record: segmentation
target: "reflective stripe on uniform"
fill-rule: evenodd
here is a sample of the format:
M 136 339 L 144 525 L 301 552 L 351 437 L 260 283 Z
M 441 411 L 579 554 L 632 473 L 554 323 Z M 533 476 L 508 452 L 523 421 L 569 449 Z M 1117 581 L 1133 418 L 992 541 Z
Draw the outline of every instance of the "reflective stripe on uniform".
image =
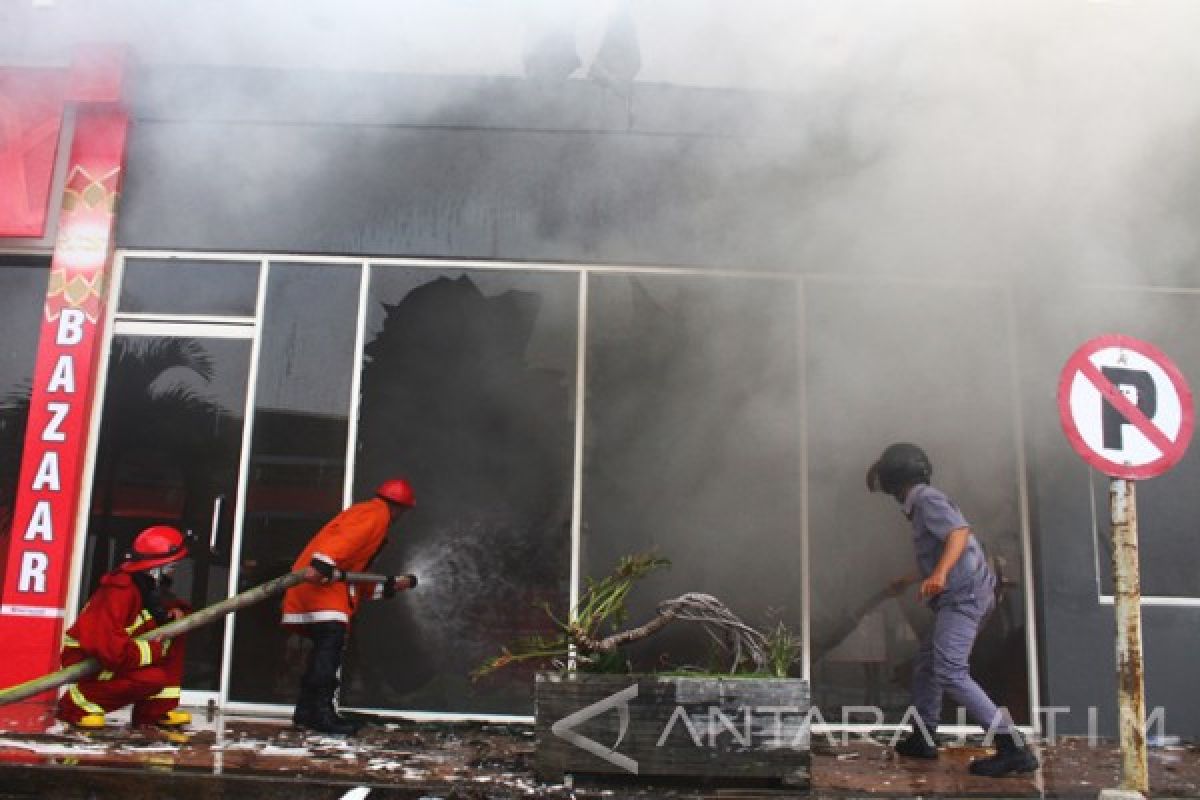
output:
M 96 680 L 101 681 L 105 681 L 110 680 L 114 677 L 114 673 L 110 671 L 102 671 L 97 675 Z
M 72 637 L 64 635 L 63 640 L 63 647 L 81 647 L 78 641 Z
M 147 666 L 151 664 L 153 660 L 153 656 L 149 641 L 133 640 L 139 651 L 140 655 L 139 666 Z
M 148 700 L 167 699 L 181 699 L 181 691 L 180 687 L 167 687 L 158 693 L 147 698 Z
M 345 612 L 333 610 L 326 610 L 324 611 L 289 613 L 282 614 L 282 623 L 286 625 L 307 624 L 329 621 L 338 621 L 348 623 L 349 619 Z
M 80 708 L 90 714 L 98 714 L 102 715 L 106 712 L 103 708 L 93 703 L 85 697 L 77 685 L 72 685 L 69 691 L 69 694 L 73 702 Z
M 131 634 L 140 627 L 153 618 L 149 611 L 143 609 L 139 614 L 133 623 L 124 629 L 127 633 Z

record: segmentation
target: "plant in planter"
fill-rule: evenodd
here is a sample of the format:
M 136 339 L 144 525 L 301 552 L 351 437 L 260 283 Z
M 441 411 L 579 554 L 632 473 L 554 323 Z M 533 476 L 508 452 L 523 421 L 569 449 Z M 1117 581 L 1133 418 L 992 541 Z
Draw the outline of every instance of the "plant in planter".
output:
M 588 584 L 569 620 L 559 620 L 545 607 L 556 628 L 556 635 L 521 639 L 472 673 L 476 679 L 515 663 L 536 660 L 550 669 L 537 674 L 535 684 L 536 770 L 543 779 L 560 779 L 564 773 L 578 774 L 688 777 L 720 782 L 775 781 L 795 787 L 808 786 L 808 684 L 786 676 L 800 648 L 797 638 L 780 623 L 767 636 L 747 624 L 711 594 L 689 593 L 661 602 L 653 619 L 627 629 L 626 599 L 637 580 L 670 563 L 651 552 L 624 557 L 611 575 Z M 662 675 L 630 673 L 619 648 L 649 637 L 675 621 L 698 623 L 723 654 L 728 671 Z
M 471 674 L 477 679 L 515 663 L 534 660 L 556 669 L 586 672 L 613 672 L 628 671 L 618 652 L 620 647 L 648 637 L 675 621 L 700 623 L 717 646 L 727 652 L 731 660 L 729 673 L 744 671 L 749 664 L 752 672 L 766 673 L 769 658 L 767 637 L 743 622 L 718 599 L 708 594 L 688 593 L 659 604 L 656 617 L 641 625 L 621 630 L 628 617 L 625 601 L 634 584 L 646 575 L 669 565 L 669 561 L 650 552 L 624 557 L 612 574 L 598 581 L 588 578 L 587 587 L 569 620 L 558 620 L 547 603 L 541 606 L 557 628 L 557 635 L 528 637 L 516 641 Z
M 773 628 L 769 630 L 765 636 L 765 645 L 767 664 L 769 672 L 772 677 L 784 679 L 789 677 L 792 668 L 799 660 L 802 650 L 802 639 L 787 627 L 783 620 L 779 619 Z

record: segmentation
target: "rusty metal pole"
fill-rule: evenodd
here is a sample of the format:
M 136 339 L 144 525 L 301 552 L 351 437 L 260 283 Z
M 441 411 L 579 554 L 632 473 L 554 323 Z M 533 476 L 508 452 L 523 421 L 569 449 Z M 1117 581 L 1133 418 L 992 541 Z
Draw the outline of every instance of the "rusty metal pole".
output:
M 1147 753 L 1145 737 L 1145 703 L 1140 604 L 1140 583 L 1135 485 L 1133 481 L 1115 478 L 1110 482 L 1110 500 L 1112 527 L 1112 557 L 1114 581 L 1118 699 L 1118 724 L 1122 763 L 1121 788 L 1146 794 L 1149 790 Z

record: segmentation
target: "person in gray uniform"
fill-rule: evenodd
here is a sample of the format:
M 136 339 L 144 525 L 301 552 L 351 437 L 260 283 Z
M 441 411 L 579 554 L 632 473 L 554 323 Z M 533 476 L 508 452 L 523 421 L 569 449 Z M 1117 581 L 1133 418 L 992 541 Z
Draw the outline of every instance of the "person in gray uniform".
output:
M 1033 772 L 1040 764 L 1019 737 L 1006 711 L 999 709 L 969 673 L 969 657 L 979 629 L 994 607 L 996 580 L 979 543 L 960 509 L 941 491 L 929 485 L 934 469 L 922 448 L 906 442 L 889 445 L 867 472 L 867 487 L 872 492 L 882 491 L 894 497 L 911 523 L 918 576 L 893 582 L 894 587 L 920 581 L 919 594 L 934 613 L 934 626 L 922 640 L 915 665 L 911 699 L 924 729 L 914 723 L 913 731 L 894 748 L 899 755 L 917 758 L 937 758 L 938 750 L 932 738 L 941 715 L 943 693 L 965 708 L 972 721 L 995 733 L 996 752 L 989 757 L 973 760 L 968 768 L 972 774 L 994 777 Z

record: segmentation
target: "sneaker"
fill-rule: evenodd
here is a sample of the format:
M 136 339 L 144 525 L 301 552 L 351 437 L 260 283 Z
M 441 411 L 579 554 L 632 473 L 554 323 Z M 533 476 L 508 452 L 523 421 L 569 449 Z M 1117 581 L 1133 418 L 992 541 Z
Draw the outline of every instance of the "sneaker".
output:
M 997 752 L 989 757 L 973 760 L 969 766 L 969 772 L 974 775 L 989 777 L 1005 777 L 1010 775 L 1031 773 L 1037 770 L 1040 764 L 1036 756 L 1025 746 L 1016 744 L 1013 737 L 1001 735 L 996 736 Z
M 155 722 L 156 725 L 163 727 L 178 727 L 190 724 L 192 720 L 192 716 L 189 712 L 177 710 L 170 710 Z
M 895 745 L 895 752 L 899 755 L 912 758 L 932 759 L 938 758 L 938 749 L 930 740 L 932 733 L 929 738 L 919 729 L 914 729 L 909 735 Z

